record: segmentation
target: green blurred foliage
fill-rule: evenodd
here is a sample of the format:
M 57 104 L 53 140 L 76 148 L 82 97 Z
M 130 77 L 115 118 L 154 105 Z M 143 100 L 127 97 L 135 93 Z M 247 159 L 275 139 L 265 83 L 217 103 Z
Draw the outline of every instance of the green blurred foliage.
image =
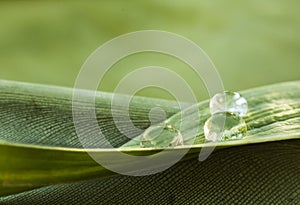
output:
M 233 90 L 240 90 L 248 88 L 282 81 L 299 80 L 300 57 L 300 2 L 295 0 L 237 1 L 230 0 L 216 1 L 207 0 L 203 1 L 190 0 L 186 1 L 140 1 L 136 0 L 126 1 L 117 0 L 111 1 L 0 1 L 0 78 L 5 79 L 39 83 L 60 85 L 72 87 L 80 68 L 88 56 L 99 46 L 109 40 L 122 34 L 139 30 L 150 29 L 170 31 L 184 36 L 192 40 L 205 50 L 218 69 L 222 78 L 226 89 Z M 112 91 L 120 79 L 129 71 L 141 66 L 156 65 L 172 68 L 186 79 L 197 94 L 199 100 L 208 98 L 202 81 L 188 71 L 188 67 L 174 58 L 157 54 L 138 54 L 128 57 L 114 66 L 101 85 L 101 90 Z M 140 94 L 158 97 L 168 96 L 150 89 L 149 92 L 139 92 Z

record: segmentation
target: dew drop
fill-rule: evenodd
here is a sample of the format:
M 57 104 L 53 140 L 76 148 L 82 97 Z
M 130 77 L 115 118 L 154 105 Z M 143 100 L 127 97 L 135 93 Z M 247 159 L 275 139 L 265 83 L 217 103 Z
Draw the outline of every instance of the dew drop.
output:
M 222 141 L 240 139 L 244 137 L 247 131 L 247 126 L 243 118 L 233 113 L 227 112 L 221 112 L 219 113 L 213 114 L 205 123 L 204 128 L 204 132 L 206 140 L 213 141 Z
M 159 125 L 154 125 L 150 127 L 142 134 L 140 142 L 140 146 L 143 148 L 156 147 L 171 147 L 183 145 L 183 137 L 180 131 L 171 125 L 169 124 L 157 124 Z
M 245 116 L 248 110 L 248 104 L 245 98 L 240 95 L 239 93 L 230 91 L 224 91 L 223 93 L 219 93 L 213 96 L 213 97 L 210 102 L 210 108 L 211 114 L 213 114 L 221 112 L 230 112 L 236 114 L 240 116 Z

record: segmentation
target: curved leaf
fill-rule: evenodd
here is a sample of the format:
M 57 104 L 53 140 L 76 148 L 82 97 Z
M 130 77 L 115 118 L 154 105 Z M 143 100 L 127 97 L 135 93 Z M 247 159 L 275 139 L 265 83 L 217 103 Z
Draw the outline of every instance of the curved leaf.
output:
M 116 175 L 101 167 L 88 156 L 77 138 L 73 123 L 72 112 L 72 89 L 4 81 L 0 81 L 0 183 L 0 196 L 21 192 L 26 190 L 48 185 L 101 178 Z M 217 143 L 204 143 L 204 137 L 202 128 L 197 135 L 194 144 L 187 158 L 200 151 L 201 147 L 212 146 L 223 147 L 243 145 L 248 144 L 300 138 L 300 82 L 290 82 L 248 90 L 241 93 L 247 98 L 250 110 L 245 118 L 248 126 L 248 134 L 244 139 Z M 108 156 L 120 150 L 128 152 L 134 155 L 141 155 L 154 153 L 163 149 L 162 147 L 145 149 L 140 147 L 137 140 L 130 140 L 119 131 L 114 124 L 111 112 L 111 94 L 98 92 L 96 100 L 96 109 L 98 122 L 106 137 L 117 149 L 108 149 L 102 141 L 91 142 L 90 150 Z M 131 103 L 130 116 L 135 126 L 141 129 L 147 129 L 150 125 L 147 113 L 154 107 L 159 106 L 166 111 L 169 122 L 178 127 L 180 123 L 180 115 L 177 103 L 170 101 L 139 97 L 134 97 Z M 194 124 L 191 119 L 191 127 L 201 126 L 209 116 L 208 101 L 197 104 L 201 114 L 200 124 Z M 138 136 L 143 132 L 133 129 L 128 131 L 133 136 Z M 194 119 L 188 108 L 183 111 L 189 114 L 187 118 Z M 122 114 L 123 106 L 115 107 Z M 176 147 L 170 150 L 175 152 L 183 147 Z M 102 146 L 102 149 L 92 149 Z M 86 106 L 83 101 L 81 106 Z

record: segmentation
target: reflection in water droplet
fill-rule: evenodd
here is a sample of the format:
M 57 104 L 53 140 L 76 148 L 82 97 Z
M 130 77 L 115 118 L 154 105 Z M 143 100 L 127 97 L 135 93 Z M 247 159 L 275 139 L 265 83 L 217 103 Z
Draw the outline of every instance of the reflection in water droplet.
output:
M 229 140 L 240 139 L 244 137 L 247 131 L 247 126 L 244 120 L 239 116 L 235 114 L 227 112 L 221 112 L 223 113 L 218 113 L 214 114 L 205 122 L 204 129 L 204 133 L 207 140 L 212 141 L 224 141 Z
M 213 96 L 210 102 L 210 108 L 211 114 L 213 114 L 221 112 L 229 112 L 234 113 L 240 116 L 245 116 L 248 110 L 248 104 L 245 98 L 240 95 L 239 93 L 230 91 L 224 91 L 223 93 L 219 93 Z
M 146 130 L 145 131 L 141 137 L 140 144 L 141 148 L 158 147 L 171 147 L 183 145 L 183 137 L 180 131 L 171 125 L 169 124 L 159 124 L 150 127 Z

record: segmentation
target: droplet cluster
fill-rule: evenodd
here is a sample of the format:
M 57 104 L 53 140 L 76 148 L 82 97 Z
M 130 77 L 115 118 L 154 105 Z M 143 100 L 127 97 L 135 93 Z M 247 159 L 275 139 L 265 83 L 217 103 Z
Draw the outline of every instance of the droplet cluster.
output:
M 240 94 L 236 92 L 226 91 L 222 92 L 224 93 L 219 93 L 213 96 L 210 102 L 210 111 L 212 115 L 205 123 L 204 128 L 204 132 L 206 140 L 215 142 L 218 141 L 222 141 L 240 139 L 244 137 L 247 131 L 247 126 L 245 122 L 242 117 L 246 115 L 248 110 L 248 104 L 245 98 L 240 95 Z

